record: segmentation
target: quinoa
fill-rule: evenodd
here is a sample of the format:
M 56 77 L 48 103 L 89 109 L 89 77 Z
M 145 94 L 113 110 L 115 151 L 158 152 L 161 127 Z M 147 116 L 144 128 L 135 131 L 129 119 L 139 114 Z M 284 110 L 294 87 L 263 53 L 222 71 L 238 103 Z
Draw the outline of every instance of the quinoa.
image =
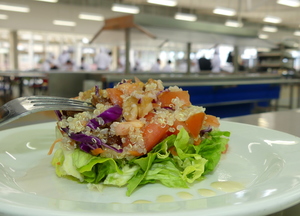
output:
M 198 113 L 206 112 L 203 107 L 186 104 L 186 101 L 178 97 L 172 98 L 167 107 L 164 107 L 160 97 L 165 92 L 178 92 L 183 91 L 180 87 L 174 86 L 164 89 L 162 82 L 158 80 L 149 79 L 147 83 L 143 83 L 138 80 L 135 83 L 130 80 L 124 80 L 115 86 L 113 90 L 120 93 L 119 99 L 122 103 L 116 104 L 116 96 L 111 94 L 108 90 L 97 90 L 95 87 L 85 92 L 80 92 L 76 99 L 92 103 L 96 107 L 92 113 L 87 111 L 74 114 L 74 116 L 63 116 L 62 120 L 58 122 L 58 127 L 68 129 L 69 133 L 82 134 L 99 138 L 104 143 L 116 149 L 122 149 L 122 152 L 117 152 L 110 148 L 103 146 L 103 151 L 99 156 L 119 159 L 125 158 L 130 159 L 137 155 L 142 155 L 147 153 L 147 147 L 145 144 L 144 133 L 154 133 L 152 129 L 146 129 L 149 124 L 154 124 L 159 125 L 162 129 L 166 128 L 170 133 L 174 133 L 182 128 L 182 125 L 176 125 L 176 122 L 184 122 L 190 117 Z M 107 124 L 98 116 L 102 113 L 116 105 L 122 108 L 122 115 L 113 122 Z M 61 142 L 63 147 L 70 149 L 79 148 L 79 143 L 74 141 L 65 134 Z M 100 126 L 93 129 L 88 124 L 92 119 L 96 119 Z

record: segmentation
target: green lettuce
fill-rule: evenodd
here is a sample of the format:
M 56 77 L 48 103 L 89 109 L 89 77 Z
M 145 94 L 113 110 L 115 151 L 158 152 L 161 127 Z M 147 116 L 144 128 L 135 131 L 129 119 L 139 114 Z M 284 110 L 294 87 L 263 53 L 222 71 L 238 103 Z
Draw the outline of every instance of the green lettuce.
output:
M 181 129 L 177 135 L 171 135 L 155 146 L 148 154 L 128 161 L 124 160 L 97 157 L 77 149 L 70 151 L 59 149 L 56 151 L 52 160 L 52 164 L 56 169 L 56 174 L 61 177 L 70 175 L 81 181 L 93 184 L 97 184 L 101 183 L 105 185 L 123 186 L 127 185 L 127 190 L 126 195 L 130 196 L 139 186 L 158 182 L 168 187 L 176 187 L 187 188 L 191 184 L 197 180 L 201 180 L 204 175 L 214 170 L 221 157 L 221 153 L 225 150 L 230 133 L 226 131 L 224 132 L 216 130 L 208 133 L 207 138 L 202 141 L 200 145 L 193 145 L 193 141 L 185 129 Z M 173 156 L 170 152 L 169 148 L 173 148 L 178 153 Z

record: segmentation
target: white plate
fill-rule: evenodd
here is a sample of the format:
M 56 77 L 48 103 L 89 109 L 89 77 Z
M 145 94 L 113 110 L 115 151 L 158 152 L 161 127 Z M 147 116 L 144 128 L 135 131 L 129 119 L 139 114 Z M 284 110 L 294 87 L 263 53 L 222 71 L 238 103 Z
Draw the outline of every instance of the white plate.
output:
M 243 124 L 221 121 L 221 129 L 231 131 L 230 149 L 222 158 L 216 170 L 204 180 L 195 184 L 189 189 L 174 189 L 165 187 L 159 184 L 148 185 L 140 188 L 130 197 L 125 196 L 126 188 L 105 187 L 103 192 L 99 192 L 88 190 L 85 184 L 81 184 L 64 178 L 58 178 L 55 174 L 54 169 L 50 164 L 52 156 L 47 155 L 48 150 L 54 139 L 54 129 L 55 123 L 47 123 L 22 127 L 1 131 L 0 136 L 0 214 L 21 215 L 67 215 L 71 216 L 88 215 L 162 215 L 167 216 L 204 215 L 208 216 L 217 215 L 266 215 L 283 209 L 295 204 L 300 201 L 300 138 L 281 132 Z M 227 182 L 235 182 L 245 188 L 235 192 L 225 192 L 212 186 L 211 183 L 220 181 Z M 198 189 L 206 189 L 216 195 L 210 197 L 201 195 Z M 152 202 L 139 204 L 132 203 L 139 200 L 146 200 Z M 158 201 L 163 195 L 165 197 L 164 202 Z

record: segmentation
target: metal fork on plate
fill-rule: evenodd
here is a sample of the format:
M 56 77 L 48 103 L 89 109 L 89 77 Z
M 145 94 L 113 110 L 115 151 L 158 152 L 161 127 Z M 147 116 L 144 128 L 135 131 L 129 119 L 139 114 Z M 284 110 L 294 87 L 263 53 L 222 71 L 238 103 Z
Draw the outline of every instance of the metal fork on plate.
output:
M 95 109 L 91 104 L 83 101 L 72 99 L 62 97 L 44 96 L 30 96 L 28 97 L 21 97 L 10 101 L 0 107 L 0 127 L 3 125 L 13 121 L 24 116 L 37 112 L 51 110 L 56 110 L 79 111 L 87 111 Z

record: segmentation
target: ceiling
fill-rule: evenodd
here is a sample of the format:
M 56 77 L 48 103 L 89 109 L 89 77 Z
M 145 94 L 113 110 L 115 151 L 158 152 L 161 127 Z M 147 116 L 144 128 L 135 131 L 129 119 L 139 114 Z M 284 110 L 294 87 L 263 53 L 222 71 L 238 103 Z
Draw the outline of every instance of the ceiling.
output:
M 97 13 L 102 15 L 107 19 L 127 15 L 122 13 L 112 12 L 110 9 L 113 3 L 133 4 L 140 7 L 141 11 L 140 14 L 144 14 L 156 17 L 166 18 L 176 26 L 189 26 L 188 22 L 172 20 L 174 15 L 177 11 L 196 14 L 198 19 L 196 24 L 209 27 L 200 31 L 186 28 L 180 29 L 175 27 L 169 28 L 154 23 L 142 25 L 149 31 L 158 36 L 158 39 L 154 41 L 137 31 L 132 31 L 132 39 L 134 45 L 139 44 L 139 46 L 160 46 L 164 41 L 168 40 L 169 44 L 190 42 L 197 44 L 207 44 L 226 43 L 228 44 L 262 46 L 268 47 L 284 40 L 288 40 L 299 41 L 299 37 L 293 35 L 293 32 L 299 28 L 300 20 L 300 8 L 295 8 L 277 4 L 275 0 L 184 0 L 177 0 L 178 4 L 176 7 L 167 7 L 150 4 L 143 0 L 60 0 L 57 4 L 40 2 L 33 0 L 9 0 L 9 3 L 28 5 L 30 8 L 30 13 L 21 13 L 2 11 L 0 9 L 0 14 L 4 14 L 8 15 L 8 20 L 0 20 L 0 27 L 4 30 L 32 31 L 45 37 L 50 37 L 55 34 L 64 35 L 65 39 L 69 36 L 76 37 L 73 41 L 85 37 L 91 39 L 98 30 L 103 26 L 103 22 L 95 21 L 80 20 L 77 15 L 81 12 Z M 261 33 L 262 26 L 266 24 L 262 19 L 267 15 L 275 16 L 282 18 L 282 23 L 276 25 L 280 30 L 276 33 L 263 33 L 269 35 L 269 39 L 265 40 L 258 39 L 252 35 L 248 37 L 240 37 L 234 34 L 237 30 L 232 27 L 227 27 L 226 31 L 220 34 L 216 34 L 210 31 L 214 28 L 219 29 L 224 27 L 224 23 L 228 17 L 220 15 L 216 15 L 212 13 L 213 9 L 218 6 L 221 7 L 232 8 L 237 11 L 237 15 L 229 19 L 241 20 L 244 24 L 243 29 L 257 32 L 257 34 Z M 96 42 L 108 44 L 124 44 L 124 35 L 122 31 L 107 31 L 100 35 Z M 78 24 L 74 27 L 68 27 L 56 26 L 51 23 L 54 19 L 71 20 Z M 56 41 L 60 42 L 59 37 Z

